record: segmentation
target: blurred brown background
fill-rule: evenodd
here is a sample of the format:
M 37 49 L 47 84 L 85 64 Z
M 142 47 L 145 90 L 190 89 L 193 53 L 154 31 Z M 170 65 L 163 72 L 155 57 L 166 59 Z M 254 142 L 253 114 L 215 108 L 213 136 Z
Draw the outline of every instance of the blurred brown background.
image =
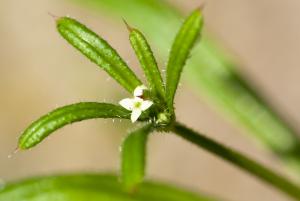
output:
M 129 45 L 127 33 L 121 20 L 115 21 L 100 13 L 86 9 L 70 1 L 48 0 L 0 0 L 0 88 L 1 92 L 0 105 L 0 178 L 4 180 L 13 180 L 34 175 L 84 171 L 114 171 L 118 169 L 119 157 L 118 146 L 128 127 L 119 121 L 103 120 L 93 120 L 68 126 L 57 132 L 43 143 L 30 151 L 19 153 L 8 159 L 8 157 L 14 149 L 21 131 L 33 120 L 56 107 L 80 101 L 106 101 L 115 103 L 128 94 L 103 72 L 67 44 L 56 32 L 54 21 L 47 13 L 73 16 L 88 25 L 110 42 L 130 64 L 137 71 L 138 64 Z M 207 0 L 205 10 L 206 24 L 229 49 L 236 53 L 243 67 L 240 71 L 258 87 L 264 94 L 295 126 L 300 132 L 300 104 L 299 81 L 300 23 L 300 1 L 294 0 Z M 246 201 L 261 200 L 284 201 L 289 199 L 252 177 L 229 164 L 173 136 L 158 134 L 152 136 L 149 144 L 148 177 L 170 182 L 198 191 L 204 191 L 234 201 Z M 182 121 L 218 140 L 242 151 L 279 171 L 284 170 L 279 162 L 240 129 L 231 124 L 196 95 L 183 83 L 177 97 L 178 118 Z M 197 0 L 177 0 L 172 2 L 187 12 L 200 4 Z

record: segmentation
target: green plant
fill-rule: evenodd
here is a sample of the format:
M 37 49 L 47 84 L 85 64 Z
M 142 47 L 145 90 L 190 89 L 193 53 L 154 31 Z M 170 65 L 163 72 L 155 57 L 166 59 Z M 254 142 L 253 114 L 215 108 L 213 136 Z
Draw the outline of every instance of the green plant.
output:
M 32 148 L 56 130 L 74 122 L 95 118 L 114 118 L 131 119 L 132 122 L 139 121 L 141 126 L 127 136 L 124 141 L 121 150 L 122 154 L 121 177 L 122 188 L 125 192 L 120 189 L 114 177 L 101 177 L 101 181 L 95 183 L 96 176 L 83 176 L 48 178 L 29 181 L 9 186 L 0 192 L 0 200 L 17 200 L 19 196 L 25 196 L 24 200 L 50 200 L 59 197 L 60 200 L 83 200 L 88 196 L 93 200 L 101 200 L 108 196 L 113 200 L 203 200 L 207 199 L 188 195 L 181 198 L 171 197 L 162 197 L 172 194 L 170 189 L 166 189 L 162 186 L 158 187 L 154 185 L 149 189 L 146 184 L 141 184 L 145 173 L 146 147 L 148 136 L 152 131 L 172 132 L 186 140 L 226 160 L 252 174 L 295 199 L 300 200 L 300 187 L 269 169 L 238 152 L 216 142 L 188 128 L 181 123 L 176 121 L 174 106 L 174 99 L 183 67 L 189 57 L 190 52 L 199 37 L 203 24 L 203 17 L 200 9 L 196 9 L 184 22 L 176 36 L 172 46 L 167 67 L 166 87 L 165 86 L 150 47 L 142 33 L 136 29 L 127 25 L 130 35 L 130 40 L 147 78 L 149 88 L 145 87 L 142 83 L 117 53 L 106 41 L 76 20 L 68 17 L 61 17 L 56 20 L 59 33 L 72 45 L 93 62 L 102 68 L 130 93 L 134 94 L 132 98 L 127 98 L 120 101 L 120 106 L 114 104 L 89 102 L 73 104 L 59 108 L 35 121 L 24 131 L 19 140 L 19 149 L 23 150 Z M 36 188 L 40 192 L 44 191 L 46 193 L 35 195 Z M 101 194 L 96 192 L 100 185 L 102 189 Z M 180 193 L 177 189 L 173 194 Z
M 240 68 L 239 64 L 228 57 L 228 50 L 224 51 L 219 42 L 212 37 L 210 31 L 205 31 L 200 44 L 195 47 L 193 51 L 194 56 L 190 58 L 183 76 L 185 83 L 189 86 L 219 112 L 227 120 L 229 119 L 235 121 L 234 126 L 239 126 L 272 153 L 279 159 L 300 179 L 300 142 L 296 131 L 285 118 L 277 112 L 276 108 L 269 104 L 268 97 L 261 95 L 261 91 L 253 86 L 245 77 L 246 75 L 239 74 Z M 110 17 L 117 19 L 124 17 L 136 26 L 147 33 L 148 39 L 151 40 L 159 51 L 158 58 L 166 58 L 168 54 L 168 49 L 172 41 L 168 39 L 174 34 L 183 17 L 181 10 L 172 5 L 169 1 L 163 0 L 127 0 L 126 2 L 117 0 L 72 0 L 72 2 L 79 2 L 81 5 L 86 6 L 102 14 L 105 13 Z M 139 17 L 143 14 L 143 18 Z

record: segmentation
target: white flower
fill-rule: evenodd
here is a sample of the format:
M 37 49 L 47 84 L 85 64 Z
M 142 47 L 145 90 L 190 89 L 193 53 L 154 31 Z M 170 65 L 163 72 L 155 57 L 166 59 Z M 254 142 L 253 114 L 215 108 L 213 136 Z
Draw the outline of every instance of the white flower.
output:
M 136 89 L 134 91 L 134 97 L 132 98 L 128 98 L 122 99 L 119 103 L 121 106 L 128 110 L 132 111 L 131 116 L 131 121 L 134 122 L 138 119 L 142 112 L 146 110 L 152 106 L 153 102 L 149 100 L 145 100 L 141 98 L 143 94 L 143 90 L 148 89 L 143 85 L 136 87 Z

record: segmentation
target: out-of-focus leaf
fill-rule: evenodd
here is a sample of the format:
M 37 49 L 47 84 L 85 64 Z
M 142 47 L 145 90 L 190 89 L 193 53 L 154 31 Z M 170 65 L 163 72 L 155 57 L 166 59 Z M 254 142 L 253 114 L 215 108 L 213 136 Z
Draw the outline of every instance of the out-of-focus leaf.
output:
M 203 18 L 200 9 L 197 9 L 185 20 L 179 31 L 176 36 L 171 49 L 167 66 L 166 85 L 166 94 L 168 106 L 171 111 L 173 111 L 174 98 L 176 92 L 183 68 L 195 43 L 200 36 L 200 31 L 203 25 Z
M 121 186 L 116 176 L 110 175 L 89 175 L 81 174 L 83 175 L 56 176 L 32 179 L 7 185 L 3 190 L 0 190 L 0 201 L 109 201 L 184 201 L 211 201 L 216 200 L 206 196 L 202 196 L 173 187 L 158 183 L 146 182 L 142 184 L 138 191 L 133 194 L 129 194 L 123 191 Z
M 155 97 L 154 98 L 158 100 L 160 102 L 164 102 L 165 100 L 165 91 L 163 81 L 154 56 L 150 47 L 144 35 L 138 30 L 134 28 L 128 27 L 128 28 L 130 32 L 130 41 L 132 46 L 135 51 L 136 54 L 145 73 L 146 78 L 147 78 L 150 89 L 151 95 L 152 93 Z
M 214 106 L 216 106 L 229 117 L 239 123 L 252 135 L 264 145 L 270 149 L 287 164 L 299 173 L 300 171 L 300 146 L 299 139 L 291 126 L 260 96 L 258 91 L 251 86 L 237 71 L 238 66 L 232 60 L 225 56 L 224 51 L 208 36 L 204 34 L 202 38 L 199 46 L 194 48 L 193 55 L 187 65 L 184 75 L 185 80 L 198 92 L 206 98 Z M 94 9 L 98 9 L 110 15 L 114 14 L 119 20 L 122 16 L 145 32 L 150 40 L 153 41 L 151 45 L 160 52 L 160 58 L 166 58 L 168 54 L 168 49 L 172 43 L 171 38 L 173 38 L 182 17 L 179 11 L 163 0 L 128 0 L 124 2 L 113 0 L 72 0 L 89 6 Z
M 270 105 L 264 101 L 264 100 L 234 69 L 235 65 L 225 56 L 220 52 L 214 42 L 208 39 L 202 41 L 202 46 L 193 53 L 196 55 L 200 55 L 191 60 L 190 66 L 199 66 L 199 68 L 191 68 L 187 73 L 187 77 L 194 89 L 206 95 L 207 100 L 211 103 L 215 103 L 223 112 L 246 128 L 249 132 L 247 133 L 251 134 L 264 145 L 270 149 L 288 165 L 299 173 L 300 173 L 300 145 L 299 138 L 291 126 L 272 109 Z
M 99 118 L 123 118 L 130 119 L 130 112 L 120 106 L 115 105 L 106 103 L 86 102 L 79 103 L 70 105 L 59 108 L 43 116 L 39 119 L 31 124 L 22 134 L 19 139 L 19 149 L 28 149 L 36 145 L 56 130 L 66 125 L 76 122 L 88 119 Z
M 139 184 L 143 181 L 145 173 L 146 161 L 146 147 L 148 135 L 152 129 L 152 125 L 147 125 L 134 131 L 127 136 L 124 140 L 122 144 L 121 151 L 121 181 L 123 185 L 125 190 L 129 192 L 133 192 L 136 188 L 138 184 Z
M 134 89 L 141 84 L 141 82 L 127 65 L 123 59 L 119 55 L 107 42 L 95 33 L 82 24 L 76 20 L 68 17 L 62 17 L 57 20 L 57 28 L 59 32 L 68 42 L 82 53 L 92 61 L 102 68 L 113 78 L 118 82 L 126 89 L 131 93 L 133 93 Z

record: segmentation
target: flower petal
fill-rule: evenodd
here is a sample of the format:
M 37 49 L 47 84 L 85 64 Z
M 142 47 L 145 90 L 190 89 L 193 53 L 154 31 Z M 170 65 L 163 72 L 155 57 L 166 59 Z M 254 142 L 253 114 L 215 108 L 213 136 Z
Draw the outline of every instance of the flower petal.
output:
M 132 123 L 134 123 L 136 120 L 137 122 L 137 120 L 141 114 L 143 112 L 139 109 L 135 109 L 132 111 L 131 118 Z
M 134 99 L 128 98 L 124 98 L 126 99 L 123 99 L 120 101 L 119 102 L 120 105 L 126 109 L 131 111 L 133 109 L 134 103 Z
M 153 102 L 149 100 L 146 100 L 142 102 L 141 106 L 141 110 L 144 111 L 151 107 L 153 103 Z
M 141 103 L 141 105 L 144 100 L 143 99 L 138 97 L 134 97 L 133 99 L 132 97 L 133 103 L 133 104 L 137 103 Z
M 143 95 L 143 90 L 147 89 L 148 88 L 144 85 L 139 85 L 141 86 L 136 87 L 134 91 L 134 95 L 135 97 L 139 97 Z

